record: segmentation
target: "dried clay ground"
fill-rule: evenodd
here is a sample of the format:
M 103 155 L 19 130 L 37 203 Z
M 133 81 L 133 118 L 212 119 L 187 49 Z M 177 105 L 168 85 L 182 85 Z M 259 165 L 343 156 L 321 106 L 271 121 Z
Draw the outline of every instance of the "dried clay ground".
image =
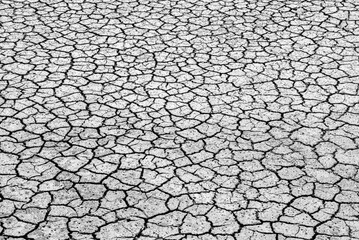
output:
M 296 240 L 359 240 L 359 0 L 72 0 L 0 0 L 0 240 Z

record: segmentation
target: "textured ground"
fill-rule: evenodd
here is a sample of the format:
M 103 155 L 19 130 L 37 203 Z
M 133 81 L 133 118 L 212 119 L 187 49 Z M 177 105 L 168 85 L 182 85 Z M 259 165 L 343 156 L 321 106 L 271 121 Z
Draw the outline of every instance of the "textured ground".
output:
M 0 240 L 126 239 L 153 240 L 160 239 L 237 240 L 344 240 L 359 239 L 359 0 L 304 1 L 300 0 L 222 0 L 218 1 L 206 0 L 0 0 L 0 92 Z

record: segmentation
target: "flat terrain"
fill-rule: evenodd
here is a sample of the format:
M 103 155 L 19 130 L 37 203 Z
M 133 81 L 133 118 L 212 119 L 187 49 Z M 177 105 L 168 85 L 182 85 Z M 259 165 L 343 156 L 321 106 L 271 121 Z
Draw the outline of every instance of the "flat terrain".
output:
M 44 0 L 0 0 L 0 240 L 180 240 L 359 240 L 359 0 L 351 0 Z

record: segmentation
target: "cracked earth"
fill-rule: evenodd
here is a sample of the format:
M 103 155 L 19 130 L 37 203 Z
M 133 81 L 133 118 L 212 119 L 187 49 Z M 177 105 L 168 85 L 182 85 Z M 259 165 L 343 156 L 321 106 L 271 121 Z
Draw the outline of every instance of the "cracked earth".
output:
M 359 240 L 359 2 L 355 0 L 258 0 L 120 0 L 0 0 L 0 240 L 112 240 L 127 239 L 150 240 L 164 239 L 213 240 Z

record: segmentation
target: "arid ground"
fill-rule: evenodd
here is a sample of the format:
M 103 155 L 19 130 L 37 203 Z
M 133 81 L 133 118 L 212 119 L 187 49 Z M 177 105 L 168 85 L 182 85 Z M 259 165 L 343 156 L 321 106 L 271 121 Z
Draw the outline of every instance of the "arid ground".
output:
M 40 0 L 0 0 L 0 240 L 273 240 L 359 240 L 359 0 Z

